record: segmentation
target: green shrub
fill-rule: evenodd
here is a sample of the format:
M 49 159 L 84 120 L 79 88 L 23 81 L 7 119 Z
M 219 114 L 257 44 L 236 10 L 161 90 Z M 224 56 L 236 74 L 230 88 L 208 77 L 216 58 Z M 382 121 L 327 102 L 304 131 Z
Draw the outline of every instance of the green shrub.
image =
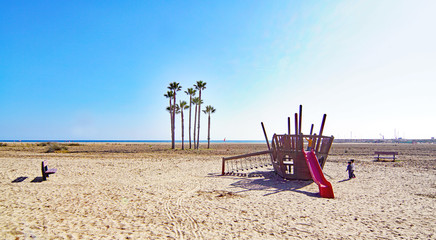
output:
M 61 152 L 68 152 L 68 148 L 66 146 L 55 143 L 48 143 L 48 148 L 46 152 L 46 153 Z
M 0 147 L 4 147 L 8 145 L 5 143 L 0 143 Z
M 80 146 L 80 144 L 78 143 L 71 143 L 67 144 L 67 146 Z

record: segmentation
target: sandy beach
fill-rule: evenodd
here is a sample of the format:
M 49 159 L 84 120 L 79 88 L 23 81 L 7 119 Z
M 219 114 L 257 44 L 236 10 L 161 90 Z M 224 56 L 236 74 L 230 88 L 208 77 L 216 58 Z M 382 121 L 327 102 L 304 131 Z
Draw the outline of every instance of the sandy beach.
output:
M 106 143 L 66 144 L 68 149 L 61 152 L 46 153 L 47 146 L 39 146 L 35 143 L 8 143 L 0 148 L 0 239 L 436 239 L 436 144 L 334 144 L 324 168 L 325 177 L 333 184 L 335 199 L 320 198 L 318 186 L 311 181 L 287 181 L 280 178 L 268 167 L 254 170 L 255 174 L 244 176 L 220 176 L 222 157 L 266 150 L 266 144 L 212 144 L 209 150 L 202 145 L 200 150 L 170 150 L 170 144 L 128 143 Z M 375 162 L 372 157 L 375 150 L 396 151 L 400 153 L 396 162 Z M 47 181 L 41 181 L 41 163 L 43 159 L 50 168 L 56 168 L 57 172 L 49 177 Z M 351 158 L 356 160 L 356 179 L 347 180 L 346 163 Z

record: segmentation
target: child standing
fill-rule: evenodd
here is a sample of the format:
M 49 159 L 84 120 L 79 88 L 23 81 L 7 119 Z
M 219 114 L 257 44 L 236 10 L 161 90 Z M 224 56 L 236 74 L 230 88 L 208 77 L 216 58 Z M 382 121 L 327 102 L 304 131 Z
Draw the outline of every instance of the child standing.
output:
M 306 152 L 307 151 L 311 151 L 312 149 L 312 144 L 313 140 L 310 138 L 306 138 L 305 136 L 305 138 L 308 143 Z
M 349 161 L 348 164 L 346 171 L 348 171 L 349 178 L 350 180 L 353 176 L 353 172 L 352 168 L 351 161 Z
M 351 161 L 351 168 L 352 174 L 352 178 L 355 178 L 356 177 L 354 173 L 355 171 L 354 159 L 349 160 Z

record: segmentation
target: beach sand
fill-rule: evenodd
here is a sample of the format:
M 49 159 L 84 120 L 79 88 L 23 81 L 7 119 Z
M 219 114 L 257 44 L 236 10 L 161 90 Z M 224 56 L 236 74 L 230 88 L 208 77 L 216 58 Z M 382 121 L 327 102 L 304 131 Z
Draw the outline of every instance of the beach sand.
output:
M 209 150 L 202 145 L 200 150 L 170 150 L 170 144 L 91 143 L 68 146 L 68 151 L 57 153 L 45 153 L 48 147 L 27 143 L 8 143 L 0 149 L 0 239 L 242 239 L 436 239 L 436 145 L 428 144 L 334 144 L 324 168 L 325 177 L 332 183 L 335 199 L 320 198 L 318 186 L 311 181 L 286 181 L 277 176 L 270 166 L 255 170 L 257 174 L 245 176 L 220 176 L 222 157 L 266 150 L 266 144 L 212 144 Z M 400 151 L 398 162 L 373 162 L 374 150 Z M 57 168 L 57 173 L 50 176 L 47 181 L 41 182 L 41 160 L 46 161 L 49 168 Z M 356 179 L 347 180 L 346 164 L 351 157 L 356 160 Z

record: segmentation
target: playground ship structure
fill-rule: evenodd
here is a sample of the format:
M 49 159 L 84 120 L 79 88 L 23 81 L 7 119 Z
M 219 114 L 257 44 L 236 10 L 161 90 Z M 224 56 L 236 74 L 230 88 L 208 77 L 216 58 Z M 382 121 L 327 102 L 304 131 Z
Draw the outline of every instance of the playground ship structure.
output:
M 312 179 L 319 185 L 321 196 L 330 198 L 334 197 L 331 185 L 324 177 L 322 170 L 327 160 L 328 154 L 334 139 L 334 136 L 322 136 L 326 119 L 326 113 L 323 117 L 319 133 L 313 133 L 314 124 L 312 124 L 308 135 L 302 133 L 302 106 L 300 104 L 299 113 L 295 113 L 295 121 L 294 134 L 291 134 L 291 120 L 288 116 L 288 134 L 274 134 L 270 143 L 263 122 L 261 124 L 267 144 L 268 150 L 236 156 L 223 158 L 222 163 L 222 175 L 233 174 L 240 172 L 248 171 L 262 167 L 272 165 L 276 173 L 283 178 L 291 180 L 308 180 Z

